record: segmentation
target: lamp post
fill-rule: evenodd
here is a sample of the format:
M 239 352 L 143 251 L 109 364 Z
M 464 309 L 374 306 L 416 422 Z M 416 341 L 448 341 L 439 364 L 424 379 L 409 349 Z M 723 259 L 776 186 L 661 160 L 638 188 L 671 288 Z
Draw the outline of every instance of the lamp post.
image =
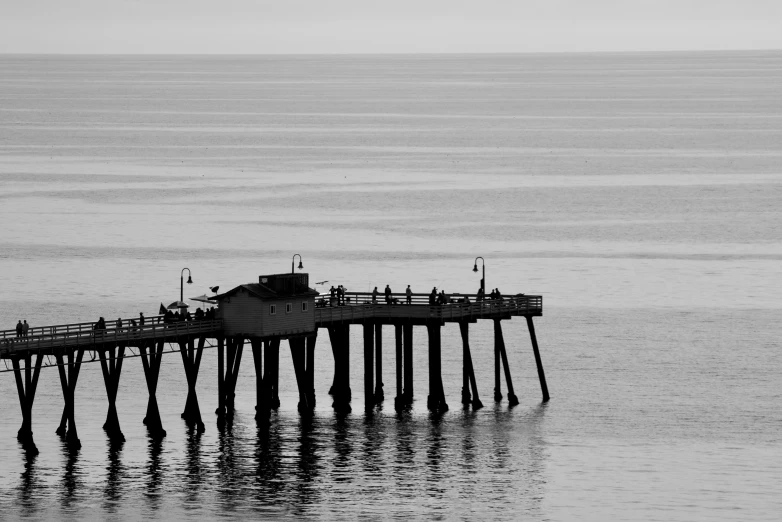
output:
M 292 258 L 291 271 L 292 275 L 294 272 L 294 265 L 295 257 L 298 256 L 300 261 L 298 267 L 299 270 L 303 269 L 302 259 L 300 254 L 294 254 Z
M 481 259 L 482 263 L 482 273 L 481 286 L 482 294 L 486 295 L 485 294 L 485 260 L 481 256 L 477 256 L 475 260 L 474 269 L 473 267 L 473 272 L 478 272 L 477 261 L 479 259 Z
M 183 285 L 184 283 L 183 274 L 186 269 L 188 272 L 188 279 L 187 283 L 192 284 L 193 282 L 191 277 L 191 273 L 189 268 L 183 268 L 181 272 L 180 281 L 180 302 L 183 302 Z

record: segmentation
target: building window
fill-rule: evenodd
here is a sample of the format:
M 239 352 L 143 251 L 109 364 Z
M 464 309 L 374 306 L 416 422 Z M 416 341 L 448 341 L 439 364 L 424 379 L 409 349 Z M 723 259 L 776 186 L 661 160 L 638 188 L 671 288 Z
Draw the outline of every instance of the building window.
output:
M 302 312 L 307 312 L 308 308 L 308 304 L 306 301 L 301 303 L 301 308 Z
M 286 313 L 291 313 L 292 311 L 292 303 L 287 303 L 286 306 Z
M 269 309 L 270 313 L 270 315 L 276 315 L 276 305 L 270 305 Z

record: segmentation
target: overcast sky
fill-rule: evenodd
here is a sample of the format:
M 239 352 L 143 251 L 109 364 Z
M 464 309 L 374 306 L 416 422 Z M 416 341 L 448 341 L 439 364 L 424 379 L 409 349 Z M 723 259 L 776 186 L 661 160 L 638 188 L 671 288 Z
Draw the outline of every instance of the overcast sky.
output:
M 307 0 L 0 0 L 0 53 L 356 53 L 610 51 L 718 49 L 782 49 L 782 0 Z

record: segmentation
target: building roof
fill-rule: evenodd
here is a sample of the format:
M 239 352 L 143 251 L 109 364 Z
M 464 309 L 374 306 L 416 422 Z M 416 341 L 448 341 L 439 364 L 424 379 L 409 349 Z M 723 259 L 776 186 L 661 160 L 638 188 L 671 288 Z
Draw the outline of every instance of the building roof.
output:
M 298 287 L 295 291 L 277 292 L 265 285 L 258 283 L 245 284 L 240 285 L 222 294 L 212 297 L 219 302 L 225 298 L 235 294 L 242 288 L 252 295 L 260 299 L 281 299 L 291 297 L 315 297 L 320 294 L 316 290 L 306 287 Z

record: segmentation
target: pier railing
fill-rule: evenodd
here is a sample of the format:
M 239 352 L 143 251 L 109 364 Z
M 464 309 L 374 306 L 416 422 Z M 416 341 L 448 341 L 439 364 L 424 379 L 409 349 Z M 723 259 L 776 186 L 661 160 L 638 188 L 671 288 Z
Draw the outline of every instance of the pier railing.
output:
M 9 356 L 18 351 L 41 350 L 63 347 L 83 347 L 87 348 L 106 343 L 120 344 L 125 343 L 131 345 L 140 341 L 175 338 L 182 336 L 220 332 L 222 328 L 222 319 L 183 321 L 172 323 L 165 323 L 162 316 L 145 318 L 145 325 L 135 324 L 129 320 L 108 322 L 105 329 L 95 329 L 96 323 L 78 323 L 29 328 L 26 336 L 18 337 L 15 330 L 0 331 L 0 358 Z
M 377 295 L 375 300 L 372 293 L 358 292 L 347 292 L 340 305 L 339 300 L 334 300 L 327 296 L 316 304 L 315 315 L 316 326 L 331 322 L 349 322 L 367 319 L 385 319 L 404 318 L 422 320 L 458 321 L 486 318 L 494 318 L 505 315 L 542 315 L 542 297 L 518 294 L 497 299 L 486 299 L 478 300 L 476 294 L 449 294 L 447 303 L 430 305 L 430 294 L 411 294 L 411 303 L 407 305 L 407 295 L 398 293 L 392 293 L 388 302 L 384 294 Z

